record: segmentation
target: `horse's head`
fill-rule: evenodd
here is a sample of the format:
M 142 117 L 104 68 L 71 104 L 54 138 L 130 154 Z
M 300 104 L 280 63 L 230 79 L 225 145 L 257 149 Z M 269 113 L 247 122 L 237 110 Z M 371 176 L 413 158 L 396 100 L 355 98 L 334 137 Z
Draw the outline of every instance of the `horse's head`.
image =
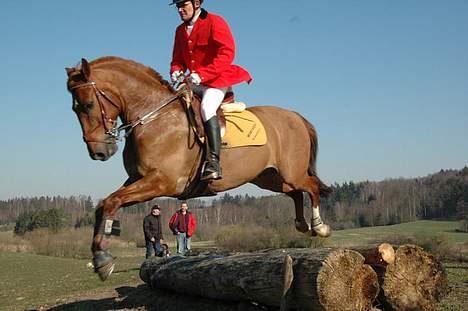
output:
M 121 109 L 115 100 L 109 94 L 111 90 L 103 91 L 103 86 L 107 86 L 102 79 L 92 72 L 90 64 L 83 58 L 81 63 L 74 68 L 66 68 L 68 78 L 67 87 L 73 98 L 73 110 L 76 114 L 79 120 L 83 134 L 83 138 L 87 146 L 90 157 L 94 160 L 106 161 L 117 151 L 116 134 L 117 118 Z

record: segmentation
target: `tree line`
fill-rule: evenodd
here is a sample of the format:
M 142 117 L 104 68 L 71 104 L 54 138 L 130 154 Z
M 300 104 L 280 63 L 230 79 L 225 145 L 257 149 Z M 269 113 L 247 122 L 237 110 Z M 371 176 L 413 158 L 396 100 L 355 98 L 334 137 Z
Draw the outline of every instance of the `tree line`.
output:
M 333 191 L 329 197 L 321 199 L 321 210 L 324 219 L 336 229 L 395 224 L 423 219 L 468 220 L 468 166 L 460 170 L 443 170 L 425 177 L 408 179 L 402 178 L 385 180 L 378 182 L 348 182 L 331 185 Z M 285 195 L 275 195 L 260 197 L 245 195 L 233 195 L 225 193 L 210 201 L 198 199 L 189 200 L 189 206 L 196 216 L 200 224 L 208 225 L 253 224 L 261 226 L 281 226 L 294 223 L 294 208 L 293 201 Z M 57 197 L 16 198 L 0 202 L 0 225 L 22 222 L 29 217 L 31 227 L 32 218 L 47 219 L 44 213 L 41 217 L 37 216 L 40 211 L 55 210 L 51 214 L 57 215 L 61 213 L 66 216 L 49 217 L 53 219 L 66 219 L 65 226 L 85 226 L 94 224 L 94 206 L 92 198 L 88 196 L 74 196 L 66 198 Z M 173 212 L 177 210 L 179 203 L 176 199 L 162 198 L 121 209 L 118 217 L 125 223 L 139 223 L 148 212 L 151 206 L 156 203 L 161 205 L 163 220 L 167 220 Z M 310 200 L 305 196 L 306 207 L 310 207 Z M 306 215 L 310 215 L 310 208 L 306 208 Z

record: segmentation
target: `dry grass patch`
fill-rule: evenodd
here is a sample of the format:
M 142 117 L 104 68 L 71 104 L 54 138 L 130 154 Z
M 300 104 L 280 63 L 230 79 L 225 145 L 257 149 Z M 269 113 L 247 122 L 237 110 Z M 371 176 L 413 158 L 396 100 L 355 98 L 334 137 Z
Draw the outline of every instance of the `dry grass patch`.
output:
M 0 232 L 0 252 L 12 252 L 21 253 L 30 252 L 32 251 L 32 247 L 30 242 L 25 240 L 20 237 L 16 236 L 13 232 L 14 231 L 11 231 L 7 232 Z
M 293 228 L 289 226 L 276 228 L 274 227 L 269 228 L 253 225 L 233 225 L 222 227 L 215 239 L 217 245 L 225 249 L 232 251 L 253 251 L 262 249 L 277 248 L 308 248 L 323 247 L 325 244 L 325 239 L 317 238 L 311 238 L 303 234 L 298 232 Z

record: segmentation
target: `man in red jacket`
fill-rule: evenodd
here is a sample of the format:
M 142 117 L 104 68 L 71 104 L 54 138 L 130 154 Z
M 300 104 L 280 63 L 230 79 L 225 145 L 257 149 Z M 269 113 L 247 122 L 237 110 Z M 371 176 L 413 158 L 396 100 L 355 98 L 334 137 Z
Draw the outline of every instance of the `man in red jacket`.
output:
M 173 233 L 177 236 L 177 253 L 183 255 L 184 255 L 191 250 L 191 238 L 194 233 L 196 229 L 196 220 L 194 216 L 191 212 L 187 211 L 189 205 L 185 202 L 182 202 L 180 208 L 170 219 L 169 223 L 169 227 Z
M 222 175 L 219 160 L 221 141 L 219 124 L 216 112 L 229 88 L 234 85 L 243 82 L 249 82 L 253 79 L 246 70 L 239 66 L 232 64 L 235 56 L 235 42 L 228 24 L 222 17 L 208 12 L 201 8 L 202 0 L 173 0 L 172 4 L 176 4 L 180 17 L 183 22 L 176 30 L 173 54 L 170 71 L 172 80 L 177 81 L 180 76 L 189 70 L 191 83 L 199 87 L 202 98 L 201 109 L 208 143 L 209 151 L 202 175 L 200 180 L 221 179 Z

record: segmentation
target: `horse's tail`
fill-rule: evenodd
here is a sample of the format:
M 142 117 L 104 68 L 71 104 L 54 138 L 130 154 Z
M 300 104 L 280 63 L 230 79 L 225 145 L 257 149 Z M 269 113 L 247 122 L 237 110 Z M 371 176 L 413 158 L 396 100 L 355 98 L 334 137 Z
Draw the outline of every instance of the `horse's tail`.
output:
M 302 116 L 298 114 L 303 121 L 306 128 L 309 134 L 310 142 L 310 157 L 309 161 L 308 174 L 311 176 L 315 176 L 319 181 L 319 187 L 320 195 L 327 197 L 332 191 L 331 187 L 330 187 L 323 183 L 317 175 L 316 170 L 316 162 L 318 150 L 318 140 L 316 131 L 314 126 Z

